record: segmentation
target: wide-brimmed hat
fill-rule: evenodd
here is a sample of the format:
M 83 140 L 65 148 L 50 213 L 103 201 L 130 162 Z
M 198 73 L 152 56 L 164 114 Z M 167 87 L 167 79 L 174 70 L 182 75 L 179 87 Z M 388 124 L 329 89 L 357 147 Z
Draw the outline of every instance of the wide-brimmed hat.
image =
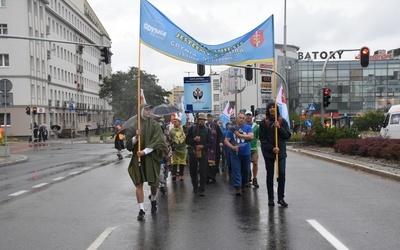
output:
M 141 109 L 147 108 L 151 109 L 154 107 L 151 105 L 146 103 L 142 103 L 141 105 Z
M 198 119 L 208 120 L 207 119 L 207 117 L 205 113 L 199 113 L 198 115 Z

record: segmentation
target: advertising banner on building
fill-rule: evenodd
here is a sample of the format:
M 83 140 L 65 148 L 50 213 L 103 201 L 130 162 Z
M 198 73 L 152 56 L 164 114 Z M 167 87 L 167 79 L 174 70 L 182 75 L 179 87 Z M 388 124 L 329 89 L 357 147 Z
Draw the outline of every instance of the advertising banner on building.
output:
M 211 112 L 212 108 L 212 96 L 211 81 L 211 77 L 184 77 L 184 98 L 186 107 L 184 108 L 188 112 Z

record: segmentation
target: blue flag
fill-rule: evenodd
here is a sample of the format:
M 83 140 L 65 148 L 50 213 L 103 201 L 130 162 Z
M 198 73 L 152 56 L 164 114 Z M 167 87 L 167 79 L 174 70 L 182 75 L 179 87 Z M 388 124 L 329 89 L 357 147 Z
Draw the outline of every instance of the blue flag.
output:
M 274 57 L 274 20 L 272 14 L 268 19 L 246 34 L 230 41 L 217 45 L 209 45 L 199 42 L 184 31 L 175 25 L 172 21 L 146 0 L 141 0 L 140 19 L 140 38 L 142 43 L 159 52 L 178 60 L 196 64 L 213 65 L 244 64 L 273 61 Z

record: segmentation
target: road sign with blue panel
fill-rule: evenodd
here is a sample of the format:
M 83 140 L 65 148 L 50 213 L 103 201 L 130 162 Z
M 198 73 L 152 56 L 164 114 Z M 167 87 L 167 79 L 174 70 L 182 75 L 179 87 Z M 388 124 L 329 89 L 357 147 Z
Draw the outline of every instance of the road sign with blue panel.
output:
M 316 104 L 314 103 L 309 103 L 308 107 L 309 111 L 316 111 Z
M 307 122 L 305 123 L 306 125 L 306 127 L 312 127 L 313 123 L 312 120 L 309 119 L 305 121 Z
M 74 110 L 74 107 L 72 103 L 70 103 L 69 106 L 69 110 Z

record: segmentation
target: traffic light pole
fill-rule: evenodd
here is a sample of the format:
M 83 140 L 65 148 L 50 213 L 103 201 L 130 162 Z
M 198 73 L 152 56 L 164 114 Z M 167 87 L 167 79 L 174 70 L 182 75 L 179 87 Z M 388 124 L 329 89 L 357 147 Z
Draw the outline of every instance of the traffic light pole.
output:
M 342 51 L 342 52 L 346 51 L 347 52 L 354 51 L 358 51 L 361 49 L 341 49 L 333 52 L 329 55 L 325 61 L 324 66 L 323 64 L 322 75 L 322 85 L 321 87 L 322 89 L 326 88 L 325 83 L 325 77 L 326 67 L 328 62 L 332 57 L 335 53 Z M 325 107 L 323 107 L 323 100 L 324 96 L 322 93 L 321 98 L 321 123 L 324 127 L 325 117 Z
M 13 39 L 30 40 L 42 41 L 51 42 L 61 43 L 70 44 L 81 45 L 86 46 L 105 47 L 109 48 L 112 46 L 108 45 L 104 45 L 87 43 L 76 42 L 63 40 L 50 39 L 44 38 L 34 37 L 26 36 L 8 35 L 0 35 L 0 38 L 9 38 Z

